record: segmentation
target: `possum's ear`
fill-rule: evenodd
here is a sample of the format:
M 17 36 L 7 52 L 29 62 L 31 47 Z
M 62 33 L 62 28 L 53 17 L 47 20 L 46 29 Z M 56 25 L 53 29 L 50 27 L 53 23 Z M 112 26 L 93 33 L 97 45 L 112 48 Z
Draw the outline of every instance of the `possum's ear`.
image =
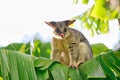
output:
M 47 22 L 45 21 L 46 24 L 54 28 L 56 26 L 56 22 L 52 21 L 51 22 Z
M 65 20 L 64 23 L 68 26 L 74 23 L 76 20 Z

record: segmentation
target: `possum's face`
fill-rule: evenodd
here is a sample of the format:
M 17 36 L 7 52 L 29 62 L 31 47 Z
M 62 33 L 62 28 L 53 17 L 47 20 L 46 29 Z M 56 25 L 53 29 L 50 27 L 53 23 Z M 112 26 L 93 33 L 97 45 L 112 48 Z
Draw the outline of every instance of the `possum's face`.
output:
M 58 39 L 62 39 L 66 38 L 70 35 L 69 31 L 69 27 L 67 27 L 75 21 L 76 20 L 70 20 L 72 21 L 68 20 L 63 21 L 53 22 L 55 21 L 48 22 L 44 22 L 47 24 L 52 27 L 53 27 L 53 37 L 57 38 Z

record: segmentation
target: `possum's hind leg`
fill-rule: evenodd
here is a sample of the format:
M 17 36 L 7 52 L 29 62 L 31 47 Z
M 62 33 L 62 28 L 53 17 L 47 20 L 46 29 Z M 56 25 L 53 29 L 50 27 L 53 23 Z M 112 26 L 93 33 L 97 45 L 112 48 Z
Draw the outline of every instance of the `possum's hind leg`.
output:
M 90 59 L 90 53 L 91 55 L 89 47 L 83 42 L 79 44 L 79 52 L 77 61 L 76 66 L 77 67 L 81 64 L 85 62 Z

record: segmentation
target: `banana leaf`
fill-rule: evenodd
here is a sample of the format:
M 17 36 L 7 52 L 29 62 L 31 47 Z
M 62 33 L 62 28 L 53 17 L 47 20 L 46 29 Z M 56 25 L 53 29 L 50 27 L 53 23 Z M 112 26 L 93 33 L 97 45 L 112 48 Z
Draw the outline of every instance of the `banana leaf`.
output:
M 0 49 L 0 79 L 7 80 L 119 80 L 120 78 L 120 60 L 113 51 L 108 51 L 103 53 L 105 54 L 100 54 L 97 56 L 79 66 L 79 68 L 78 69 L 74 69 L 58 62 L 56 61 L 51 60 L 47 58 L 41 57 L 34 57 L 30 55 L 21 53 L 21 52 L 14 51 L 2 49 Z

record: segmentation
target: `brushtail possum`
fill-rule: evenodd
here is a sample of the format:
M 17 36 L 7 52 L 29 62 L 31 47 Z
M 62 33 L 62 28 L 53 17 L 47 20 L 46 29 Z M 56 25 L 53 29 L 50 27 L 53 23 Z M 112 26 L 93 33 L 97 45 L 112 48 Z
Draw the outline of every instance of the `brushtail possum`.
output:
M 56 60 L 62 63 L 69 65 L 69 66 L 75 68 L 73 67 L 78 68 L 79 65 L 85 62 L 93 57 L 92 52 L 91 46 L 90 45 L 88 41 L 82 33 L 77 30 L 73 29 L 74 28 L 69 28 L 69 25 L 73 24 L 76 21 L 74 20 L 67 20 L 63 21 L 56 21 L 58 22 L 53 21 L 49 22 L 44 22 L 53 28 L 53 36 L 51 44 L 52 50 L 51 54 L 51 58 L 52 60 Z

